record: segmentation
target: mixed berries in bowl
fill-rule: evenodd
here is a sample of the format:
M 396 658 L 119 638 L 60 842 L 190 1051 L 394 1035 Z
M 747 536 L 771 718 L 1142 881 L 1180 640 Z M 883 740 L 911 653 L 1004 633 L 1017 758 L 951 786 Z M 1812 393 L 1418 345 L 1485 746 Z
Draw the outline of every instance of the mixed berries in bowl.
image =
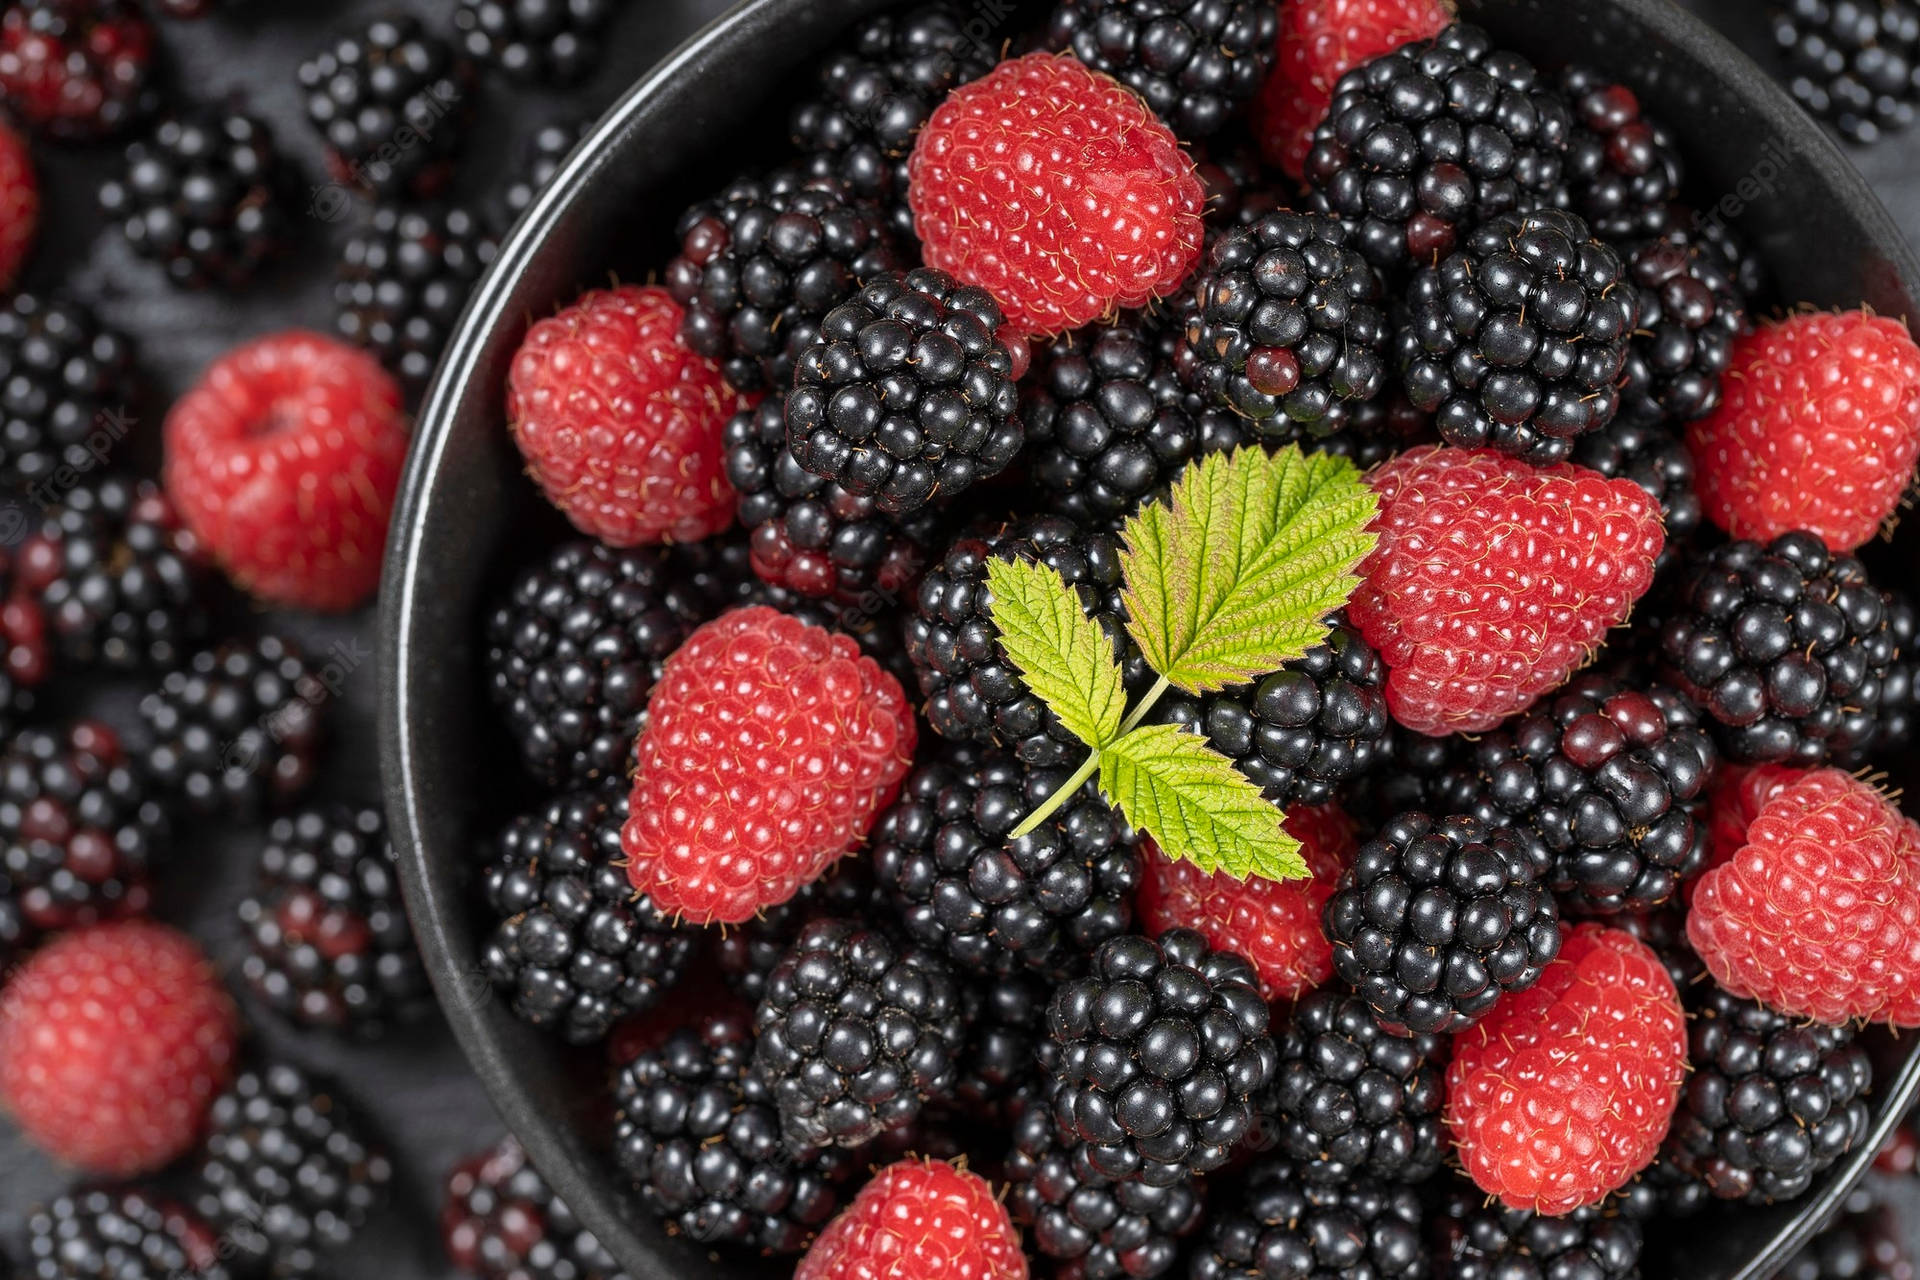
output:
M 424 408 L 386 581 L 386 765 L 410 904 L 442 1003 L 508 1121 L 614 1275 L 1190 1276 L 1193 1280 L 1771 1274 L 1843 1200 L 1920 1083 L 1893 1031 L 1920 1024 L 1920 829 L 1898 809 L 1916 711 L 1913 553 L 1891 528 L 1920 456 L 1920 351 L 1906 329 L 1913 259 L 1809 122 L 1707 31 L 1657 4 L 1557 5 L 1267 1 L 819 7 L 748 3 L 635 86 L 501 249 Z M 1798 207 L 1723 201 L 1767 128 L 1804 140 L 1794 184 L 1818 185 L 1835 232 L 1809 240 Z

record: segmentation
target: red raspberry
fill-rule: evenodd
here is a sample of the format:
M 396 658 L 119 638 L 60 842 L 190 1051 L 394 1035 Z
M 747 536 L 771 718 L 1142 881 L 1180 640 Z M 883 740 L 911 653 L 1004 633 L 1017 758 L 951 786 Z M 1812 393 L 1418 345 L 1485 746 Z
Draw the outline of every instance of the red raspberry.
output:
M 1263 996 L 1270 1002 L 1290 1001 L 1326 982 L 1333 972 L 1332 949 L 1320 925 L 1321 912 L 1355 851 L 1356 839 L 1352 821 L 1336 806 L 1297 806 L 1286 813 L 1283 825 L 1301 843 L 1310 878 L 1285 882 L 1205 873 L 1191 863 L 1168 858 L 1150 839 L 1143 841 L 1145 873 L 1136 901 L 1144 932 L 1155 936 L 1173 927 L 1199 931 L 1214 950 L 1234 951 L 1249 960 L 1257 970 Z
M 992 73 L 954 91 L 924 126 L 911 156 L 909 200 L 927 264 L 989 290 L 1007 315 L 1007 335 L 1049 336 L 1080 327 L 1118 309 L 1138 307 L 1179 287 L 1200 258 L 1206 193 L 1193 162 L 1171 132 L 1133 91 L 1066 54 L 1035 53 L 1001 63 Z
M 1411 450 L 1372 470 L 1368 479 L 1380 496 L 1379 545 L 1361 567 L 1363 580 L 1349 606 L 1350 618 L 1390 667 L 1386 693 L 1391 713 L 1403 726 L 1428 735 L 1484 731 L 1564 682 L 1649 587 L 1664 538 L 1659 507 L 1638 485 L 1568 463 L 1540 469 L 1492 451 L 1430 446 Z
M 1704 875 L 1696 886 L 1688 919 L 1688 938 L 1719 985 L 1784 1014 L 1832 1024 L 1861 1019 L 1920 1026 L 1920 829 L 1874 789 L 1840 770 L 1828 768 L 1811 771 L 1767 800 L 1748 828 L 1745 843 L 1730 860 Z
M 797 1267 L 793 1280 L 1025 1280 L 1029 1273 L 1019 1234 L 990 1182 L 945 1162 L 909 1159 L 881 1169 L 853 1200 L 822 1232 Z
M 1696 486 L 1705 515 L 1735 537 L 1765 542 L 1796 529 L 1813 532 L 1839 553 L 1869 541 L 1902 501 L 1920 454 L 1920 351 L 1900 321 L 1862 311 L 1798 314 L 1761 326 L 1735 343 L 1719 409 L 1690 427 L 1687 440 L 1696 467 Z
M 19 133 L 0 122 L 0 289 L 11 288 L 34 240 L 39 212 L 39 190 L 27 143 Z
M 149 107 L 148 81 L 156 41 L 153 28 L 134 0 L 11 0 L 0 20 L 0 89 L 13 116 L 57 139 L 91 141 L 117 131 Z
M 1276 64 L 1253 108 L 1256 128 L 1265 160 L 1301 181 L 1313 133 L 1328 113 L 1338 80 L 1349 71 L 1410 42 L 1431 38 L 1454 19 L 1446 0 L 1289 0 L 1281 5 Z
M 0 1101 L 28 1136 L 58 1159 L 98 1176 L 127 1177 L 157 1169 L 189 1150 L 199 1135 L 208 1110 L 232 1076 L 238 1030 L 235 1008 L 194 941 L 171 929 L 145 921 L 95 926 L 64 935 L 33 954 L 0 995 Z
M 1767 801 L 1786 787 L 1806 776 L 1808 770 L 1777 764 L 1747 766 L 1723 764 L 1715 778 L 1708 800 L 1708 858 L 1702 873 L 1729 861 L 1745 844 L 1748 829 Z M 1697 877 L 1683 886 L 1683 897 L 1689 903 L 1699 881 Z
M 1532 988 L 1503 996 L 1490 1015 L 1455 1037 L 1448 1075 L 1449 1125 L 1466 1171 L 1480 1188 L 1512 1207 L 1557 1216 L 1598 1202 L 1652 1162 L 1665 1136 L 1685 1078 L 1688 1042 L 1685 1015 L 1671 977 L 1652 949 L 1622 930 L 1585 923 L 1568 933 L 1558 957 Z
M 763 606 L 735 610 L 698 628 L 667 662 L 652 695 L 622 841 L 631 882 L 664 910 L 698 924 L 737 923 L 789 898 L 865 837 L 881 808 L 891 802 L 912 759 L 916 738 L 914 717 L 897 680 L 860 652 L 854 641 Z
M 408 448 L 409 430 L 397 384 L 370 355 L 318 334 L 292 330 L 255 340 L 218 359 L 169 412 L 165 425 L 165 484 L 183 521 L 236 583 L 265 603 L 321 610 L 346 610 L 360 603 L 377 586 L 393 501 Z
M 718 363 L 691 350 L 680 338 L 683 310 L 662 287 L 623 286 L 589 293 L 529 331 L 514 358 L 509 377 L 507 415 L 516 441 L 543 493 L 582 531 L 615 546 L 698 540 L 726 529 L 733 521 L 735 495 L 726 481 L 722 432 L 735 412 L 751 404 L 724 382 Z

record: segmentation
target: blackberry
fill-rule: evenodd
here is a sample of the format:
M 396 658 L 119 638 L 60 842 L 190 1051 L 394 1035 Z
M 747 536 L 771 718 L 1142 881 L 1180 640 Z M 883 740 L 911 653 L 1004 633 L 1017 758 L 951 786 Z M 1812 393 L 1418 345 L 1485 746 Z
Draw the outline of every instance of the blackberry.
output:
M 997 41 L 984 42 L 966 28 L 973 13 L 942 0 L 898 14 L 880 14 L 863 23 L 845 46 L 821 62 L 811 93 L 794 110 L 789 123 L 793 143 L 812 160 L 810 168 L 839 179 L 856 198 L 880 208 L 895 235 L 905 244 L 914 237 L 906 164 L 919 129 L 952 90 L 987 73 L 994 65 Z
M 1198 140 L 1216 134 L 1259 89 L 1273 66 L 1278 34 L 1277 6 L 1270 0 L 1057 0 L 1042 38 L 1047 49 L 1072 52 L 1080 61 L 1123 82 L 1141 94 L 1157 116 L 1185 140 Z
M 1048 1043 L 1047 1019 L 1050 985 L 1044 977 L 1015 975 L 1011 976 L 976 976 L 964 982 L 961 995 L 967 1033 L 951 1104 L 963 1125 L 984 1125 L 988 1131 L 998 1133 L 1019 1113 L 1042 1070 L 1042 1046 Z
M 54 140 L 89 143 L 111 136 L 152 113 L 159 96 L 152 82 L 157 36 L 136 0 L 8 0 L 0 19 L 0 87 L 11 115 Z
M 715 1013 L 676 1031 L 661 1045 L 616 1071 L 613 1083 L 616 1116 L 613 1140 L 614 1162 L 632 1182 L 644 1206 L 702 1246 L 731 1245 L 773 1254 L 799 1253 L 840 1206 L 840 1186 L 853 1171 L 852 1153 L 796 1149 L 787 1145 L 768 1085 L 752 1070 L 756 1040 L 745 1015 Z
M 1013 839 L 1012 829 L 1068 781 L 1068 769 L 1028 767 L 1004 752 L 975 753 L 947 751 L 916 769 L 874 829 L 872 857 L 878 880 L 889 892 L 908 934 L 919 944 L 945 952 L 962 970 L 1000 975 L 1022 968 L 1049 974 L 1064 973 L 1088 952 L 1130 927 L 1132 898 L 1143 869 L 1134 833 L 1090 783 L 1035 831 Z
M 1665 685 L 1638 687 L 1610 671 L 1580 674 L 1555 695 L 1479 738 L 1466 758 L 1475 800 L 1464 808 L 1489 822 L 1510 826 L 1534 848 L 1530 860 L 1551 862 L 1550 884 L 1563 903 L 1591 912 L 1643 911 L 1672 899 L 1683 881 L 1703 868 L 1707 856 L 1706 793 L 1717 764 L 1716 748 L 1685 697 Z
M 653 548 L 614 549 L 589 539 L 566 543 L 518 576 L 488 618 L 486 665 L 491 698 L 501 710 L 528 774 L 553 791 L 627 776 L 632 770 L 634 745 L 644 724 L 648 698 L 665 662 L 708 612 L 703 601 L 681 584 L 668 557 Z
M 232 1280 L 232 1274 L 223 1261 L 217 1230 L 194 1215 L 143 1190 L 85 1190 L 66 1195 L 26 1215 L 28 1280 L 173 1280 L 184 1275 L 199 1280 Z
M 447 1178 L 439 1226 L 449 1262 L 478 1280 L 627 1280 L 610 1253 L 582 1226 L 566 1204 L 555 1197 L 516 1140 L 511 1137 L 461 1163 Z
M 1571 209 L 1585 219 L 1596 235 L 1614 241 L 1665 231 L 1684 180 L 1684 163 L 1676 140 L 1664 124 L 1643 115 L 1636 94 L 1626 86 L 1611 82 L 1589 66 L 1572 65 L 1562 70 L 1558 86 L 1572 107 L 1575 124 L 1566 163 L 1566 180 L 1571 196 Z
M 1881 702 L 1877 712 L 1875 737 L 1868 754 L 1876 756 L 1892 753 L 1908 746 L 1914 739 L 1916 718 L 1920 716 L 1920 618 L 1911 599 L 1899 592 L 1889 592 L 1888 627 L 1894 642 L 1896 655 L 1881 683 Z
M 0 549 L 0 596 L 11 603 L 0 611 L 0 741 L 9 738 L 19 727 L 21 720 L 35 710 L 38 689 L 53 675 L 53 644 L 48 635 L 44 611 L 25 587 L 12 552 Z M 0 956 L 4 951 L 4 936 L 0 936 Z
M 902 945 L 887 935 L 849 920 L 821 919 L 808 924 L 767 979 L 765 994 L 755 1013 L 756 1069 L 771 1091 L 787 1141 L 800 1146 L 857 1146 L 913 1119 L 928 1099 L 948 1093 L 954 1083 L 963 1042 L 959 987 L 946 963 L 928 950 Z
M 1399 814 L 1411 810 L 1446 813 L 1459 796 L 1461 773 L 1458 767 L 1472 743 L 1460 736 L 1431 737 L 1406 729 L 1390 719 L 1387 729 L 1375 748 L 1373 768 L 1349 781 L 1341 797 L 1342 806 L 1366 828 L 1377 830 Z
M 930 268 L 878 275 L 821 320 L 817 339 L 798 356 L 785 413 L 789 449 L 802 467 L 856 496 L 872 498 L 880 512 L 897 515 L 919 510 L 937 496 L 948 500 L 1006 468 L 1024 445 L 1010 352 L 997 337 L 1005 318 L 989 293 Z
M 124 336 L 100 323 L 81 303 L 18 293 L 0 311 L 0 479 L 25 485 L 48 506 L 62 495 L 61 467 L 83 477 L 97 468 L 96 450 L 116 444 L 133 429 L 136 403 L 132 346 Z
M 1350 403 L 1372 399 L 1383 388 L 1387 371 L 1385 353 L 1389 335 L 1380 276 L 1355 247 L 1347 229 L 1334 217 L 1280 209 L 1217 238 L 1192 288 L 1192 302 L 1177 360 L 1182 378 L 1214 402 L 1256 421 L 1282 415 L 1325 436 L 1341 427 Z
M 1857 766 L 1874 743 L 1885 682 L 1897 659 L 1889 596 L 1871 583 L 1857 558 L 1831 553 L 1817 536 L 1795 531 L 1764 545 L 1741 539 L 1713 548 L 1693 562 L 1669 605 L 1658 651 L 1669 675 L 1712 721 L 1723 751 L 1736 762 Z
M 497 222 L 503 228 L 517 220 L 548 187 L 561 165 L 590 127 L 591 121 L 545 123 L 527 139 L 518 167 L 499 196 Z
M 496 837 L 482 885 L 495 925 L 482 946 L 481 967 L 497 989 L 510 995 L 515 1014 L 535 1026 L 549 1027 L 576 1045 L 599 1041 L 623 1018 L 651 1007 L 682 976 L 696 946 L 697 934 L 678 928 L 628 882 L 619 834 L 628 814 L 625 778 L 553 799 L 542 809 L 516 818 Z
M 300 1025 L 373 1034 L 418 1015 L 430 1002 L 430 993 L 400 895 L 396 859 L 379 809 L 311 809 L 273 822 L 257 861 L 258 884 L 236 913 L 251 946 L 240 971 L 251 990 L 272 1009 Z
M 688 208 L 676 227 L 680 253 L 668 266 L 663 280 L 673 297 L 686 309 L 681 335 L 692 350 L 719 361 L 727 380 L 742 391 L 791 387 L 797 358 L 817 341 L 820 321 L 866 282 L 897 265 L 892 234 L 877 212 L 858 202 L 842 183 L 788 170 L 767 177 L 739 179 L 714 197 Z
M 907 652 L 926 700 L 925 715 L 933 730 L 945 738 L 1004 746 L 1026 764 L 1047 768 L 1077 766 L 1086 749 L 1030 691 L 1002 647 L 991 616 L 993 597 L 986 580 L 989 560 L 997 558 L 1041 564 L 1056 570 L 1113 643 L 1131 688 L 1142 688 L 1151 677 L 1144 659 L 1125 635 L 1120 572 L 1121 542 L 1116 534 L 1084 528 L 1063 516 L 1040 516 L 1011 521 L 991 531 L 958 537 L 921 580 L 913 608 L 904 625 Z
M 1906 1249 L 1904 1225 L 1889 1205 L 1871 1205 L 1861 1210 L 1850 1210 L 1837 1222 L 1819 1233 L 1777 1273 L 1776 1280 L 1912 1280 L 1916 1268 Z
M 1316 131 L 1304 171 L 1318 202 L 1351 226 L 1358 250 L 1381 268 L 1435 263 L 1449 254 L 1468 229 L 1501 215 L 1563 204 L 1567 198 L 1564 168 L 1574 125 L 1568 105 L 1521 55 L 1495 48 L 1486 31 L 1457 21 L 1429 40 L 1411 43 L 1347 73 L 1337 83 L 1329 112 Z
M 757 1005 L 765 995 L 767 978 L 792 945 L 805 925 L 819 918 L 872 918 L 885 907 L 870 862 L 861 856 L 850 856 L 839 859 L 822 877 L 803 886 L 792 899 L 768 907 L 749 920 L 719 932 L 710 939 L 711 959 L 731 990 L 750 1005 Z
M 368 1216 L 384 1203 L 394 1172 L 386 1154 L 368 1137 L 357 1116 L 336 1095 L 291 1066 L 276 1064 L 241 1073 L 211 1108 L 197 1174 L 196 1210 L 233 1252 L 247 1273 L 268 1280 L 310 1280 L 325 1273 L 326 1259 L 346 1249 Z
M 462 51 L 477 62 L 494 65 L 516 80 L 566 86 L 579 82 L 593 69 L 602 45 L 602 32 L 617 7 L 615 0 L 460 0 L 451 18 Z
M 1360 1178 L 1341 1185 L 1307 1182 L 1285 1161 L 1271 1161 L 1255 1166 L 1231 1207 L 1212 1213 L 1205 1236 L 1189 1261 L 1189 1280 L 1417 1280 L 1427 1274 L 1427 1254 L 1422 1238 L 1424 1215 L 1415 1189 Z
M 1833 1165 L 1863 1140 L 1870 1119 L 1865 1096 L 1872 1083 L 1872 1066 L 1852 1027 L 1829 1027 L 1779 1015 L 1754 1002 L 1709 985 L 1689 1001 L 1689 1075 L 1663 1151 L 1671 1162 L 1721 1198 L 1767 1203 L 1796 1199 L 1808 1190 L 1815 1175 Z
M 1437 819 L 1412 810 L 1390 820 L 1359 850 L 1324 909 L 1323 922 L 1333 949 L 1335 970 L 1383 1020 L 1418 1034 L 1452 1032 L 1473 1024 L 1506 991 L 1530 988 L 1560 950 L 1559 911 L 1545 884 L 1548 872 L 1518 833 L 1461 815 Z
M 75 667 L 126 671 L 175 666 L 206 634 L 214 579 L 205 550 L 181 521 L 165 491 L 152 481 L 113 476 L 69 490 L 19 552 L 18 584 L 38 602 L 57 660 Z
M 1620 416 L 1645 423 L 1676 422 L 1704 417 L 1718 407 L 1733 345 L 1746 326 L 1746 301 L 1727 250 L 1688 228 L 1677 228 L 1627 247 L 1627 273 L 1637 289 L 1639 312 L 1624 368 Z
M 939 515 L 930 507 L 896 519 L 879 511 L 873 499 L 859 497 L 803 469 L 786 446 L 785 394 L 773 393 L 732 417 L 723 433 L 728 479 L 738 496 L 737 519 L 748 530 L 753 571 L 766 582 L 805 597 L 851 605 L 870 617 L 891 607 L 910 591 L 925 565 L 926 548 L 935 538 Z
M 1920 8 L 1906 0 L 1788 0 L 1772 7 L 1772 28 L 1790 93 L 1809 112 L 1825 119 L 1844 137 L 1863 146 L 1912 126 L 1920 99 Z
M 127 147 L 124 171 L 101 186 L 98 203 L 109 221 L 117 223 L 136 254 L 161 264 L 172 283 L 189 288 L 237 287 L 251 281 L 265 262 L 281 251 L 290 235 L 281 195 L 285 186 L 281 164 L 266 125 L 253 116 L 233 110 L 206 110 L 162 122 L 151 136 Z
M 1401 1035 L 1385 1029 L 1365 1001 L 1337 988 L 1323 988 L 1303 996 L 1278 1041 L 1280 1059 L 1271 1100 L 1277 1148 L 1296 1163 L 1303 1180 L 1340 1182 L 1362 1177 L 1405 1183 L 1422 1182 L 1438 1170 L 1448 1150 L 1440 1114 L 1443 1097 L 1442 1070 L 1434 1064 L 1442 1046 L 1435 1037 Z
M 1656 569 L 1663 574 L 1682 559 L 1682 551 L 1703 528 L 1703 516 L 1695 484 L 1695 465 L 1684 440 L 1670 427 L 1625 411 L 1612 422 L 1577 439 L 1571 460 L 1608 477 L 1632 480 L 1659 503 L 1666 539 Z
M 1483 1194 L 1462 1189 L 1448 1192 L 1433 1217 L 1431 1234 L 1436 1270 L 1451 1280 L 1638 1280 L 1643 1239 L 1641 1227 L 1630 1215 L 1609 1213 L 1610 1206 L 1589 1206 L 1564 1216 L 1547 1216 L 1486 1201 Z
M 300 64 L 297 79 L 309 119 L 326 141 L 329 174 L 342 187 L 381 197 L 434 194 L 451 176 L 452 158 L 464 140 L 475 77 L 472 65 L 410 15 L 381 16 Z
M 1571 454 L 1574 439 L 1611 421 L 1619 406 L 1618 386 L 1639 309 L 1638 296 L 1615 249 L 1592 237 L 1584 221 L 1561 210 L 1499 215 L 1463 237 L 1458 252 L 1415 275 L 1407 297 L 1407 322 L 1396 340 L 1407 395 L 1417 408 L 1434 413 L 1441 438 L 1462 448 L 1492 447 L 1539 466 L 1562 462 Z
M 495 254 L 496 244 L 472 214 L 458 207 L 386 208 L 377 209 L 370 223 L 349 238 L 336 271 L 334 289 L 336 332 L 347 341 L 372 351 L 398 378 L 411 398 L 420 396 L 431 376 L 450 332 L 478 278 Z
M 1155 719 L 1182 724 L 1203 735 L 1274 803 L 1284 808 L 1331 803 L 1339 785 L 1370 770 L 1390 720 L 1383 689 L 1387 671 L 1379 656 L 1345 620 L 1334 619 L 1325 640 L 1256 683 L 1197 698 L 1176 694 L 1163 699 Z
M 1133 934 L 1109 940 L 1093 954 L 1088 974 L 1057 988 L 1049 1009 L 1049 1027 L 1058 1052 L 1052 1101 L 1055 1119 L 1083 1171 L 1105 1178 L 1164 1186 L 1220 1167 L 1257 1124 L 1256 1101 L 1274 1077 L 1278 1052 L 1268 1031 L 1269 1015 L 1251 965 L 1236 953 L 1210 950 L 1199 932 L 1173 928 L 1155 940 Z
M 269 634 L 250 641 L 234 641 L 197 653 L 183 666 L 172 671 L 141 701 L 140 712 L 152 740 L 143 755 L 146 768 L 160 788 L 174 794 L 194 813 L 247 819 L 302 792 L 313 778 L 323 734 L 322 707 L 332 694 L 291 643 Z

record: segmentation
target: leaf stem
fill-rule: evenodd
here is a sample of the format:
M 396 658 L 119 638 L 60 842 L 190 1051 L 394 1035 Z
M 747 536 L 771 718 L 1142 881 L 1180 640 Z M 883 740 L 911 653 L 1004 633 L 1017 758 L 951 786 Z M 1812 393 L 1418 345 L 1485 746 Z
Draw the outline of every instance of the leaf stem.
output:
M 1061 808 L 1098 770 L 1101 752 L 1097 747 L 1067 781 L 1029 814 L 1011 833 L 1011 838 L 1018 838 L 1029 834 Z M 1171 686 L 1168 678 L 1160 677 L 1123 720 L 1115 736 L 1120 738 L 1137 727 Z
M 1164 676 L 1160 676 L 1139 702 L 1123 721 L 1116 736 L 1123 736 L 1138 726 L 1171 686 L 1169 680 Z

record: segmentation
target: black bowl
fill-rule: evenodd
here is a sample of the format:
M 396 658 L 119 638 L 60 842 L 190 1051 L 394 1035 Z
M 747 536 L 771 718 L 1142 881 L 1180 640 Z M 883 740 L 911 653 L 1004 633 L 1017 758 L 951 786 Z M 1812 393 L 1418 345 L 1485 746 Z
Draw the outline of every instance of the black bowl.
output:
M 556 1189 L 636 1280 L 777 1274 L 774 1263 L 709 1263 L 700 1247 L 669 1235 L 623 1191 L 608 1159 L 598 1053 L 567 1051 L 493 1001 L 475 960 L 474 853 L 512 800 L 514 768 L 487 715 L 475 648 L 485 593 L 509 566 L 559 538 L 561 528 L 524 478 L 503 422 L 506 367 L 528 325 L 610 274 L 642 279 L 669 255 L 671 223 L 679 211 L 778 141 L 792 75 L 860 16 L 888 7 L 888 0 L 748 0 L 647 73 L 602 120 L 511 235 L 471 301 L 420 416 L 387 563 L 381 615 L 381 747 L 387 798 L 414 927 L 451 1025 L 502 1115 Z M 1761 249 L 1782 300 L 1843 307 L 1864 303 L 1889 316 L 1920 316 L 1920 268 L 1882 207 L 1836 147 L 1761 71 L 1708 28 L 1664 0 L 1465 0 L 1466 13 L 1545 65 L 1578 58 L 1628 82 L 1682 137 L 1703 198 Z M 1799 1204 L 1717 1214 L 1649 1260 L 1648 1272 L 1706 1280 L 1758 1280 L 1771 1274 L 1836 1208 L 1920 1085 L 1920 1053 L 1875 1036 L 1879 1082 L 1871 1137 Z M 1912 523 L 1891 547 L 1876 547 L 1883 579 L 1914 586 L 1920 535 Z M 1920 770 L 1912 759 L 1895 762 L 1893 784 L 1920 791 Z M 1013 7 L 999 1 L 973 10 L 987 17 Z

